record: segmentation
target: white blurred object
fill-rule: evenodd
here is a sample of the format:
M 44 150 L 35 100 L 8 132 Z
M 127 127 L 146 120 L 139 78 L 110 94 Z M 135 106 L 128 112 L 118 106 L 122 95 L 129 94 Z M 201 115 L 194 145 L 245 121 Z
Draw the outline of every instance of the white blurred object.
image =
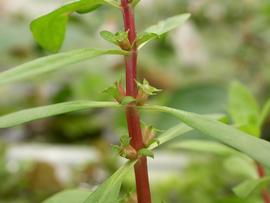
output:
M 51 164 L 55 169 L 56 174 L 60 182 L 67 183 L 70 179 L 72 174 L 72 170 L 74 167 L 82 165 L 88 162 L 99 162 L 99 156 L 98 151 L 93 148 L 74 146 L 43 145 L 39 144 L 19 144 L 17 145 L 11 145 L 8 149 L 6 153 L 7 167 L 10 172 L 15 172 L 19 167 L 20 162 L 26 161 L 30 161 L 45 162 Z M 163 151 L 156 151 L 154 160 L 149 159 L 149 172 L 151 181 L 160 181 L 161 179 L 165 179 L 169 176 L 179 174 L 181 170 L 186 166 L 190 159 L 187 156 L 176 153 L 171 153 Z M 106 175 L 104 172 L 100 171 L 100 174 L 96 174 L 101 178 L 98 179 L 103 180 Z M 124 164 L 127 160 L 121 159 Z
M 7 165 L 11 172 L 13 171 L 13 168 L 9 168 L 18 164 L 23 161 L 33 161 L 46 162 L 52 164 L 55 169 L 56 174 L 59 180 L 64 183 L 69 181 L 71 176 L 73 166 L 78 166 L 84 164 L 88 162 L 98 162 L 98 152 L 94 149 L 83 147 L 78 147 L 56 146 L 51 146 L 34 144 L 30 145 L 24 144 L 26 145 L 13 145 L 8 149 L 6 153 Z
M 43 0 L 35 1 L 37 0 L 35 0 L 0 0 L 1 12 L 4 12 L 1 14 L 22 14 L 28 16 L 26 17 L 32 18 L 38 16 L 42 14 L 50 11 L 56 8 L 61 5 L 64 1 Z
M 182 26 L 182 27 L 177 29 L 172 35 L 172 40 L 177 52 L 178 57 L 181 62 L 185 65 L 190 66 L 197 66 L 201 67 L 203 65 L 207 63 L 208 59 L 205 48 L 203 46 L 202 41 L 196 30 L 192 24 L 193 23 L 187 22 Z

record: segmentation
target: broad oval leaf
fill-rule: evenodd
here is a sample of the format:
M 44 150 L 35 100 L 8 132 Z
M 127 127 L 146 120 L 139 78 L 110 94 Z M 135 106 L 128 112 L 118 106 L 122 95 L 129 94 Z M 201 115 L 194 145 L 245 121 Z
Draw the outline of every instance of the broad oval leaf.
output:
M 80 1 L 75 1 L 67 4 L 51 12 L 36 19 L 31 23 L 30 27 L 32 32 L 35 39 L 40 45 L 42 47 L 52 52 L 58 51 L 61 47 L 63 43 L 65 37 L 66 27 L 68 21 L 69 15 L 73 12 L 77 11 L 82 13 L 89 12 L 94 10 L 105 2 L 102 0 L 78 0 Z
M 262 178 L 259 179 L 247 180 L 237 186 L 233 188 L 234 193 L 239 197 L 242 198 L 246 198 L 250 195 L 257 190 L 264 188 L 270 181 L 270 176 Z
M 148 28 L 141 34 L 138 37 L 138 42 L 137 40 L 138 46 L 139 48 L 143 47 L 146 43 L 161 36 L 162 35 L 180 26 L 190 17 L 190 14 L 180 14 L 182 15 L 177 15 L 169 18 L 165 20 L 159 22 L 159 23 Z
M 230 88 L 229 95 L 229 111 L 234 123 L 237 127 L 243 131 L 255 136 L 258 137 L 260 136 L 259 115 L 259 107 L 256 101 L 256 100 L 249 90 L 244 87 L 243 85 L 238 82 L 233 82 Z
M 270 167 L 270 155 L 269 157 L 270 149 L 270 143 L 264 140 L 254 137 L 250 136 L 247 134 L 239 130 L 227 125 L 201 115 L 171 108 L 162 106 L 152 106 L 148 105 L 150 106 L 145 106 L 142 108 L 152 110 L 159 111 L 171 114 L 179 119 L 184 123 L 197 130 L 204 134 L 214 138 L 219 141 L 233 148 L 246 154 L 252 158 L 263 164 L 268 167 Z
M 120 50 L 106 50 L 86 49 L 81 49 L 72 51 L 56 54 L 45 57 L 40 58 L 18 66 L 16 67 L 0 73 L 0 85 L 6 84 L 8 83 L 17 81 L 23 79 L 30 78 L 37 75 L 55 70 L 62 68 L 67 68 L 69 65 L 87 60 L 98 56 L 111 54 L 114 55 L 120 55 L 127 54 L 127 52 Z
M 92 193 L 83 203 L 117 203 L 119 198 L 119 192 L 123 181 L 126 176 L 132 169 L 135 163 L 135 161 L 129 161 L 109 178 Z
M 42 202 L 45 203 L 78 203 L 82 203 L 88 198 L 91 193 L 91 191 L 80 189 L 70 189 L 72 190 L 68 190 L 62 191 L 56 194 L 44 201 Z
M 81 101 L 74 101 L 72 102 L 67 102 L 50 105 L 23 110 L 13 113 L 6 115 L 0 117 L 0 128 L 6 128 L 14 126 L 35 120 L 49 117 L 66 113 L 82 110 L 93 108 L 119 107 L 120 105 L 116 103 L 112 102 L 103 102 Z

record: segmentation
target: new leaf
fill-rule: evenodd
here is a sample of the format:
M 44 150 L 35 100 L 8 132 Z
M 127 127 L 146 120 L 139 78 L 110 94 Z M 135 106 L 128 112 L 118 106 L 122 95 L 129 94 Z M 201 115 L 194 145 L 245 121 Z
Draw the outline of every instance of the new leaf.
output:
M 161 36 L 162 35 L 180 26 L 190 17 L 190 14 L 180 14 L 182 15 L 177 15 L 169 18 L 165 20 L 159 22 L 159 23 L 148 28 L 141 34 L 139 35 L 137 40 L 137 44 L 139 48 L 143 47 L 146 43 Z
M 259 107 L 253 95 L 241 84 L 237 82 L 235 82 L 231 85 L 229 95 L 229 111 L 235 125 L 241 129 L 241 130 L 257 137 L 259 137 L 260 133 L 259 114 Z

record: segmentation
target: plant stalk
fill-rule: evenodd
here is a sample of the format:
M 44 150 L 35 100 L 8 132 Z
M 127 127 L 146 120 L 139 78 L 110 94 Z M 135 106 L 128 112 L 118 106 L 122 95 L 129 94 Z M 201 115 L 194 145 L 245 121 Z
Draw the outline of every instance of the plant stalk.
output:
M 261 191 L 261 195 L 264 201 L 264 203 L 270 203 L 270 196 L 266 188 L 263 188 Z M 264 168 L 260 163 L 256 162 L 256 164 L 257 172 L 260 178 L 266 177 L 265 176 L 265 170 Z
M 130 43 L 134 45 L 129 56 L 125 56 L 126 74 L 126 95 L 131 96 L 135 98 L 137 96 L 138 90 L 136 82 L 137 74 L 137 47 L 135 43 L 136 39 L 136 31 L 134 15 L 134 10 L 129 3 L 128 0 L 121 0 L 121 4 L 123 15 L 125 31 L 128 31 L 128 36 Z M 138 203 L 151 203 L 151 195 L 148 174 L 147 157 L 143 157 L 135 164 L 134 168 L 135 174 L 137 195 Z M 137 151 L 144 147 L 141 127 L 140 122 L 140 116 L 138 111 L 135 106 L 129 105 L 126 108 L 126 116 L 128 128 L 129 135 L 131 138 L 131 144 Z

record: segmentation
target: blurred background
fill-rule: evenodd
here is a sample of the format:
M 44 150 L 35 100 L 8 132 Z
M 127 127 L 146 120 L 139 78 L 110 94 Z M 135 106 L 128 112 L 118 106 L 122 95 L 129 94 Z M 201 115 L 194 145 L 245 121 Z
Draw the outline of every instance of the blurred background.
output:
M 165 36 L 160 40 L 147 45 L 139 54 L 139 78 L 146 78 L 153 86 L 165 90 L 149 102 L 204 114 L 217 113 L 226 113 L 228 100 L 228 85 L 235 80 L 239 80 L 253 92 L 262 105 L 270 96 L 270 1 L 263 0 L 142 0 L 137 9 L 137 20 L 138 32 L 163 19 L 181 13 L 188 12 L 192 14 L 191 19 L 180 28 Z M 127 134 L 124 113 L 112 110 L 94 110 L 68 114 L 33 122 L 20 126 L 0 131 L 0 203 L 38 203 L 55 193 L 64 189 L 80 187 L 91 189 L 104 180 L 120 166 L 122 161 L 112 152 L 111 144 L 117 144 L 119 136 Z M 168 203 L 261 203 L 259 192 L 247 199 L 238 199 L 230 189 L 248 177 L 256 177 L 256 172 L 251 162 L 245 157 L 220 153 L 197 152 L 186 147 L 176 149 L 167 145 L 155 153 L 155 159 L 150 161 L 150 176 L 154 201 L 158 203 L 162 200 Z M 26 108 L 79 99 L 100 100 L 111 100 L 111 97 L 101 92 L 116 80 L 124 78 L 123 59 L 118 56 L 107 56 L 75 65 L 68 69 L 0 88 L 0 115 Z M 31 20 L 56 8 L 67 1 L 61 0 L 0 0 L 0 71 L 4 71 L 17 65 L 48 54 L 34 42 L 29 27 Z M 61 52 L 83 47 L 98 48 L 111 47 L 99 37 L 99 32 L 103 30 L 117 31 L 122 29 L 122 15 L 115 9 L 105 7 L 93 13 L 80 16 L 74 13 L 69 21 L 65 42 Z M 162 114 L 149 114 L 143 113 L 143 122 L 151 124 L 163 131 L 173 126 L 179 121 Z M 124 184 L 123 191 L 128 194 L 123 202 L 131 202 L 134 194 L 133 177 Z M 195 132 L 172 141 L 174 143 L 196 139 L 205 140 L 209 139 Z M 265 133 L 269 132 L 270 119 L 265 125 Z

